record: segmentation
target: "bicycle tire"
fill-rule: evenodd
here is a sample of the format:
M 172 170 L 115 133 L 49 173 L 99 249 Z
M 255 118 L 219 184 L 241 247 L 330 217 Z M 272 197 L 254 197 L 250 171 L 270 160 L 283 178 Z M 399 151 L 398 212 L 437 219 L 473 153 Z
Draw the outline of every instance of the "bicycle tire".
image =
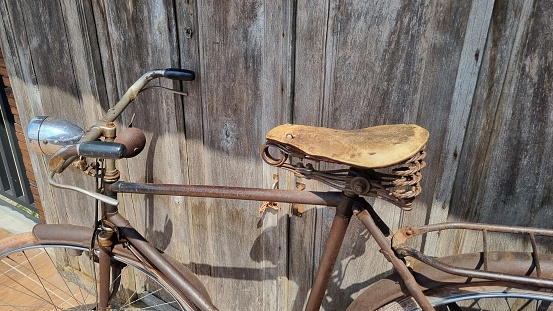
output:
M 553 293 L 545 291 L 543 289 L 530 286 L 524 286 L 506 283 L 492 282 L 477 282 L 472 283 L 439 287 L 425 292 L 425 294 L 437 311 L 457 311 L 461 310 L 465 311 L 487 310 L 491 311 L 530 310 L 540 310 L 544 311 L 553 309 Z M 393 301 L 377 309 L 379 311 L 396 311 L 400 310 L 411 311 L 420 310 L 420 308 L 411 296 L 404 296 Z
M 10 237 L 0 241 L 0 305 L 0 309 L 21 310 L 39 309 L 50 310 L 93 310 L 97 301 L 97 263 L 90 258 L 89 249 L 80 243 L 62 242 L 51 242 L 44 244 L 37 241 L 31 232 Z M 111 261 L 124 264 L 125 268 L 121 274 L 120 285 L 115 295 L 110 300 L 110 310 L 195 310 L 190 306 L 183 302 L 178 293 L 161 275 L 158 271 L 126 256 L 119 256 L 115 252 Z

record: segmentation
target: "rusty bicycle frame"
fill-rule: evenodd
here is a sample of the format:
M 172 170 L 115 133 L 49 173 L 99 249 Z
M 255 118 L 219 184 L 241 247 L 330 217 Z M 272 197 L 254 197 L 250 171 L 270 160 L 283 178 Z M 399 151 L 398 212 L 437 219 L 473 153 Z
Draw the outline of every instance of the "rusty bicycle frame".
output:
M 410 292 L 420 305 L 428 310 L 432 308 L 425 298 L 416 281 L 401 259 L 396 257 L 380 226 L 375 223 L 375 216 L 379 223 L 383 223 L 378 217 L 368 202 L 358 196 L 339 192 L 313 192 L 293 190 L 263 189 L 234 187 L 135 183 L 117 181 L 113 183 L 106 183 L 106 193 L 115 198 L 117 193 L 131 193 L 219 198 L 232 199 L 297 203 L 336 207 L 336 211 L 317 273 L 316 277 L 307 302 L 306 310 L 318 310 L 322 303 L 327 286 L 350 220 L 353 215 L 357 216 L 376 240 L 383 253 L 402 277 Z M 103 217 L 121 230 L 122 236 L 142 254 L 145 259 L 156 267 L 196 305 L 203 310 L 217 310 L 214 306 L 170 265 L 130 224 L 123 216 L 119 214 L 116 206 L 110 205 L 105 205 Z M 109 265 L 100 268 L 100 284 L 103 279 L 107 283 L 109 279 Z M 109 259 L 109 251 L 101 247 L 100 252 L 100 261 L 103 256 Z M 102 305 L 107 302 L 108 293 L 104 292 L 100 300 Z
M 401 228 L 393 237 L 392 246 L 383 231 L 382 222 L 370 205 L 362 198 L 338 192 L 315 192 L 292 190 L 264 189 L 216 186 L 136 183 L 117 181 L 106 188 L 115 193 L 133 193 L 201 197 L 278 202 L 289 203 L 296 203 L 336 207 L 336 211 L 317 273 L 305 310 L 319 310 L 350 219 L 354 214 L 362 222 L 381 249 L 382 254 L 390 261 L 405 283 L 406 287 L 423 309 L 432 310 L 420 288 L 405 264 L 396 254 L 414 257 L 437 269 L 454 275 L 491 280 L 511 282 L 553 288 L 553 281 L 541 278 L 539 255 L 535 239 L 536 236 L 544 236 L 553 237 L 553 230 L 523 227 L 490 225 L 470 223 L 448 223 L 416 227 Z M 448 230 L 451 229 L 479 230 L 483 232 L 484 248 L 484 270 L 464 269 L 443 264 L 403 244 L 407 239 L 430 232 Z M 523 277 L 487 271 L 487 236 L 488 232 L 503 232 L 529 235 L 532 242 L 532 255 L 536 263 L 537 277 Z M 123 234 L 135 247 L 141 251 L 150 262 L 162 259 L 144 240 L 113 207 L 106 211 L 107 220 L 120 227 L 125 227 L 133 238 L 128 238 L 127 231 Z M 216 310 L 200 294 L 195 292 L 188 284 L 180 290 L 195 304 L 206 310 Z M 186 284 L 178 278 L 179 273 L 173 273 L 162 261 L 155 265 L 176 284 Z
M 182 295 L 179 302 L 183 305 L 193 304 L 202 310 L 217 310 L 210 300 L 179 272 L 117 211 L 117 193 L 132 193 L 233 199 L 307 204 L 335 207 L 336 211 L 324 250 L 306 306 L 306 310 L 319 310 L 351 217 L 356 216 L 366 228 L 380 248 L 382 253 L 398 273 L 408 291 L 423 310 L 434 310 L 404 261 L 405 256 L 413 257 L 439 270 L 455 275 L 553 288 L 553 280 L 541 278 L 540 257 L 536 243 L 536 236 L 544 236 L 553 237 L 553 230 L 492 225 L 449 223 L 416 227 L 402 228 L 393 235 L 391 244 L 389 238 L 389 229 L 366 200 L 361 196 L 351 191 L 317 192 L 289 190 L 197 185 L 156 184 L 124 182 L 119 180 L 119 174 L 115 164 L 115 159 L 106 159 L 103 171 L 103 193 L 94 193 L 78 188 L 60 184 L 53 180 L 54 174 L 60 173 L 76 159 L 77 152 L 69 147 L 56 153 L 49 163 L 52 173 L 49 180 L 53 186 L 80 191 L 94 197 L 103 202 L 97 238 L 100 279 L 100 288 L 98 306 L 99 310 L 107 310 L 109 302 L 110 260 L 112 247 L 122 244 L 131 249 L 138 259 L 145 262 L 159 270 Z M 431 232 L 451 229 L 478 230 L 483 232 L 484 252 L 484 271 L 456 267 L 445 264 L 405 245 L 406 241 L 412 237 Z M 487 232 L 503 232 L 529 235 L 531 240 L 534 259 L 538 277 L 525 277 L 488 271 L 487 266 Z M 101 137 L 106 141 L 113 141 L 116 136 L 113 122 L 149 81 L 164 74 L 160 71 L 152 71 L 147 73 L 132 86 L 115 107 L 83 136 L 82 142 L 91 141 Z

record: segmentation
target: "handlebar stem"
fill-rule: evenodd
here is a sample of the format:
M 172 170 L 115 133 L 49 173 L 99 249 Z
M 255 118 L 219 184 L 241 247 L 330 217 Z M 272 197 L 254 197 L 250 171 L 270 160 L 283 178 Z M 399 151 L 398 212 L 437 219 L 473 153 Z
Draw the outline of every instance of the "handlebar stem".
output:
M 118 181 L 120 177 L 120 173 L 116 167 L 116 163 L 115 159 L 105 159 L 105 165 L 104 179 L 108 182 L 114 182 Z M 116 125 L 111 121 L 107 122 L 106 126 L 102 127 L 101 130 L 102 136 L 105 137 L 104 141 L 109 142 L 114 142 L 116 135 Z

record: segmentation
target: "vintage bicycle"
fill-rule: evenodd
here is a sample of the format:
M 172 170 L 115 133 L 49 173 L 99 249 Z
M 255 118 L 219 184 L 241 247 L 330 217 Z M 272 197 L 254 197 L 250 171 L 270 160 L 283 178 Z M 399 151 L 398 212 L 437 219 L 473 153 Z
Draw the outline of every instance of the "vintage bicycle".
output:
M 267 134 L 267 141 L 261 149 L 261 155 L 268 164 L 293 172 L 298 177 L 316 180 L 333 187 L 338 191 L 323 192 L 215 186 L 135 183 L 120 181 L 115 160 L 138 155 L 146 143 L 144 133 L 135 128 L 118 131 L 114 121 L 122 112 L 153 79 L 164 78 L 185 81 L 195 80 L 194 72 L 182 69 L 151 70 L 137 80 L 107 114 L 86 132 L 67 120 L 49 117 L 36 117 L 29 123 L 28 136 L 34 151 L 53 155 L 49 162 L 49 183 L 55 187 L 78 191 L 97 199 L 95 226 L 90 228 L 66 224 L 39 224 L 29 233 L 12 236 L 0 241 L 0 310 L 216 310 L 206 289 L 195 275 L 183 264 L 156 249 L 118 212 L 117 193 L 134 193 L 299 203 L 336 207 L 336 212 L 305 310 L 319 310 L 350 220 L 354 216 L 359 219 L 379 246 L 382 255 L 392 264 L 395 271 L 392 275 L 371 285 L 347 308 L 351 310 L 540 310 L 553 309 L 553 255 L 539 252 L 538 237 L 553 237 L 553 230 L 546 229 L 466 223 L 448 223 L 402 228 L 393 234 L 364 197 L 374 197 L 387 201 L 405 210 L 409 210 L 415 197 L 420 193 L 421 170 L 425 167 L 425 146 L 429 137 L 428 131 L 416 125 L 403 124 L 378 126 L 349 131 L 290 124 L 278 126 Z M 408 239 L 443 230 L 474 230 L 482 232 L 484 246 L 482 252 L 438 258 L 428 256 L 409 246 Z M 496 252 L 486 249 L 489 232 L 500 232 L 527 236 L 532 246 L 532 252 Z M 97 180 L 96 192 L 56 182 L 54 177 L 70 166 L 77 168 Z M 310 161 L 331 162 L 344 168 L 325 171 L 317 170 Z

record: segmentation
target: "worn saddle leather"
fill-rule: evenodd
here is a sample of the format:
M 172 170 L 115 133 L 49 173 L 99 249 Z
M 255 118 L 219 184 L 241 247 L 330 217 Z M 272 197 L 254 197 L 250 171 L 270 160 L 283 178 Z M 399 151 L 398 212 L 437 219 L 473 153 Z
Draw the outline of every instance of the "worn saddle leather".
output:
M 267 134 L 266 138 L 270 142 L 282 145 L 301 156 L 329 162 L 334 162 L 361 168 L 383 168 L 406 162 L 424 148 L 429 138 L 429 131 L 415 124 L 384 125 L 354 130 L 341 130 L 303 125 L 285 124 L 274 128 Z

